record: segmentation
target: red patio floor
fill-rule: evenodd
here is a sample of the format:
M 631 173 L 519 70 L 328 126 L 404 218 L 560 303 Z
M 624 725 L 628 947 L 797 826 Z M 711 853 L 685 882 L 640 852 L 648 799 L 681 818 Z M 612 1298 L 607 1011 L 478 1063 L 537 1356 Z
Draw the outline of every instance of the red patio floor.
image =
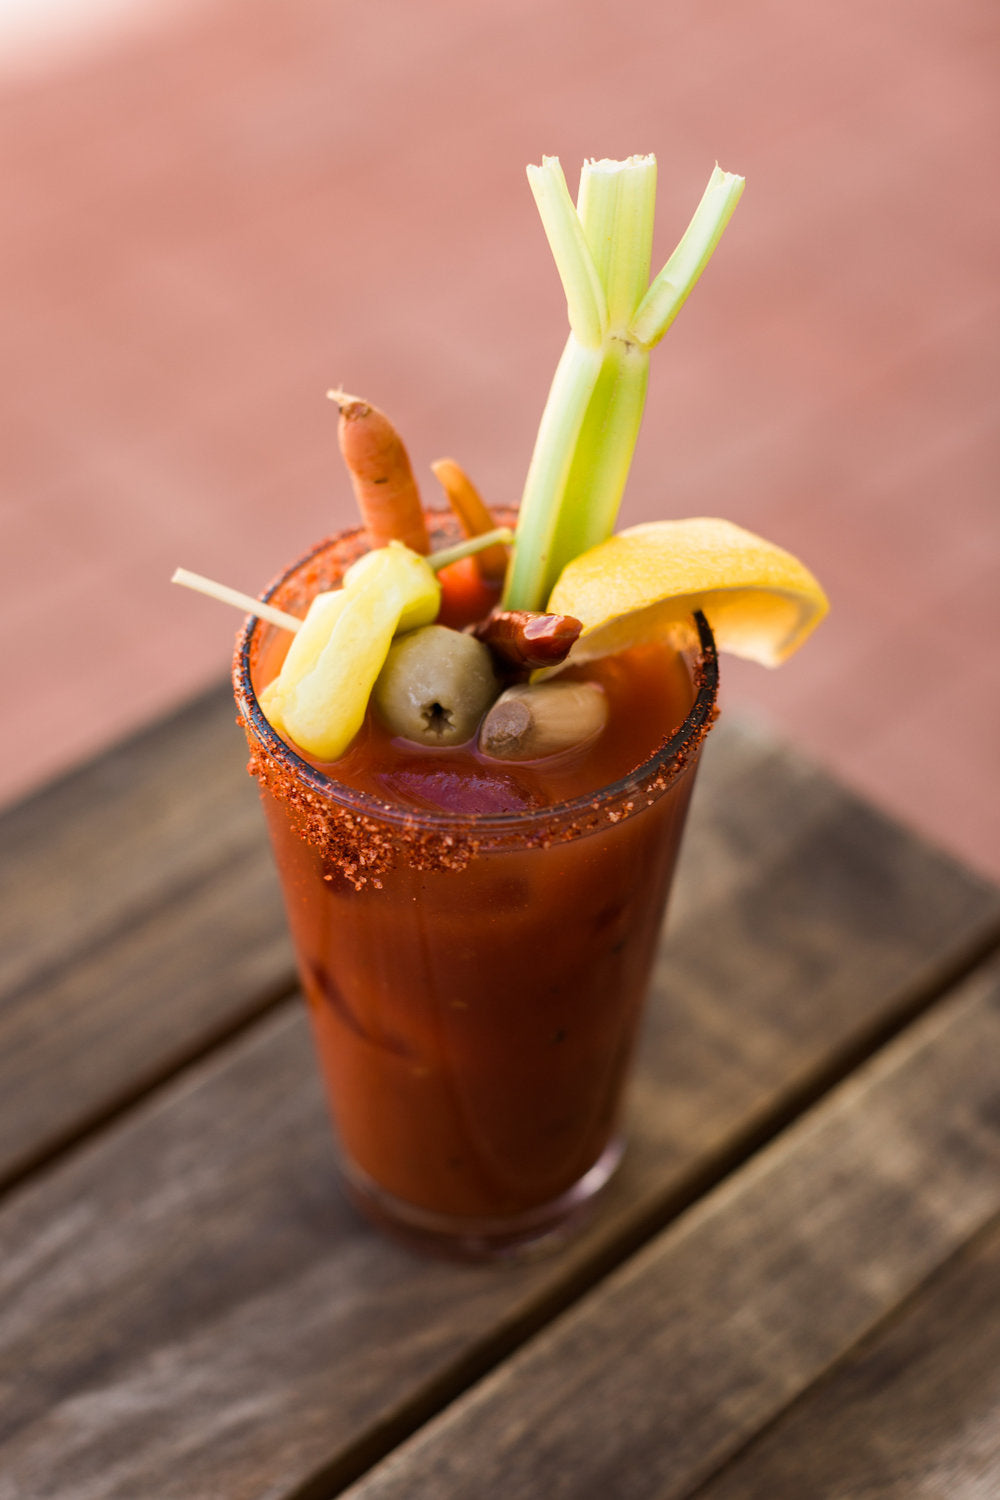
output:
M 747 175 L 748 190 L 710 271 L 655 357 L 647 417 L 623 518 L 723 513 L 798 550 L 828 584 L 834 612 L 803 654 L 774 675 L 736 663 L 727 673 L 726 703 L 759 714 L 857 788 L 981 868 L 1000 877 L 1000 501 L 998 497 L 1000 12 L 995 0 L 722 0 L 714 6 L 610 5 L 601 0 L 509 0 L 503 8 L 448 0 L 350 6 L 299 0 L 189 0 L 154 8 L 142 28 L 103 29 L 88 47 L 7 48 L 0 60 L 0 191 L 3 363 L 0 373 L 5 741 L 0 797 L 12 799 L 217 677 L 227 667 L 235 617 L 166 584 L 178 562 L 254 591 L 286 560 L 352 514 L 324 390 L 339 381 L 389 408 L 407 436 L 418 471 L 446 452 L 462 460 L 492 500 L 516 498 L 564 328 L 564 307 L 523 174 L 523 163 L 559 153 L 573 178 L 582 157 L 655 150 L 660 162 L 658 250 L 669 251 L 716 160 Z

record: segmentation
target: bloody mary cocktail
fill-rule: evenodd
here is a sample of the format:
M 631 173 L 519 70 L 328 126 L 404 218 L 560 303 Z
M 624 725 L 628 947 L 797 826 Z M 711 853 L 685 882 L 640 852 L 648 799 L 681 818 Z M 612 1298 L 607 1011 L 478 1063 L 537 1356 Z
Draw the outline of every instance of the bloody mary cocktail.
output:
M 543 412 L 518 511 L 493 514 L 454 459 L 432 465 L 452 509 L 447 521 L 424 510 L 403 442 L 384 412 L 338 389 L 339 442 L 364 525 L 320 545 L 259 600 L 182 570 L 176 580 L 252 611 L 236 649 L 235 690 L 262 795 L 351 1195 L 373 1218 L 424 1243 L 476 1255 L 504 1254 L 564 1231 L 606 1182 L 620 1156 L 623 1091 L 703 738 L 716 712 L 717 647 L 774 667 L 797 649 L 828 609 L 813 574 L 785 550 L 718 517 L 661 521 L 615 530 L 643 407 L 650 356 L 700 276 L 742 193 L 743 179 L 716 167 L 688 227 L 660 273 L 649 283 L 656 164 L 652 156 L 585 162 L 575 206 L 555 157 L 527 170 L 566 297 L 570 330 Z
M 463 1253 L 501 1253 L 554 1233 L 573 1219 L 606 1181 L 620 1157 L 623 1092 L 702 741 L 714 713 L 717 674 L 712 636 L 702 619 L 694 649 L 684 654 L 658 642 L 576 669 L 607 692 L 611 706 L 606 733 L 579 755 L 500 767 L 468 745 L 430 752 L 391 736 L 373 713 L 341 762 L 325 766 L 297 753 L 274 733 L 255 697 L 277 669 L 288 639 L 260 621 L 249 621 L 236 656 L 236 689 L 263 798 L 348 1185 L 356 1201 L 379 1221 Z M 322 547 L 271 590 L 269 601 L 294 612 L 318 589 L 330 587 L 367 543 L 355 532 Z

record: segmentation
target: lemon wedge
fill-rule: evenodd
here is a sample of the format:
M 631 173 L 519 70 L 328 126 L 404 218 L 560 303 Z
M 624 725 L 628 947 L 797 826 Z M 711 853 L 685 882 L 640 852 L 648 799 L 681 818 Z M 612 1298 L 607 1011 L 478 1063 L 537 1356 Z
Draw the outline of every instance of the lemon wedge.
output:
M 548 601 L 547 612 L 574 616 L 585 626 L 565 664 L 572 664 L 615 653 L 647 640 L 668 636 L 683 637 L 690 614 L 699 609 L 709 619 L 719 649 L 773 668 L 795 652 L 829 609 L 827 597 L 811 572 L 789 552 L 726 520 L 711 517 L 646 523 L 628 528 L 577 556 L 563 568 Z

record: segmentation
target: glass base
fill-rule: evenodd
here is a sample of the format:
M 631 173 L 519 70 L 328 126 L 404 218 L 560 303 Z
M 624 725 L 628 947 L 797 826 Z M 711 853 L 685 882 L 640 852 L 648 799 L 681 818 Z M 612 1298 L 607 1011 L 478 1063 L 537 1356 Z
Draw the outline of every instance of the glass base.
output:
M 494 1218 L 443 1215 L 418 1208 L 386 1192 L 356 1165 L 341 1160 L 340 1168 L 347 1195 L 356 1208 L 377 1227 L 416 1250 L 462 1261 L 511 1261 L 535 1258 L 559 1247 L 575 1234 L 590 1215 L 597 1199 L 617 1169 L 624 1151 L 624 1138 L 615 1137 L 589 1171 L 559 1197 L 518 1214 Z

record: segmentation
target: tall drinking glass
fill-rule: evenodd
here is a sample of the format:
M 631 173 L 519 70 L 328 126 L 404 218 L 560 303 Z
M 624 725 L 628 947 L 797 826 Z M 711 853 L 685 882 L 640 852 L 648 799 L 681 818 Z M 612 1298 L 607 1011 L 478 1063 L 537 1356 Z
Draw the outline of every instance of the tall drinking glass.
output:
M 234 668 L 236 698 L 258 778 L 350 1197 L 372 1220 L 424 1247 L 480 1259 L 510 1255 L 568 1234 L 608 1180 L 621 1157 L 623 1095 L 704 735 L 714 718 L 718 675 L 714 644 L 705 619 L 696 615 L 683 723 L 637 769 L 614 785 L 553 805 L 497 814 L 414 809 L 339 783 L 282 742 L 259 709 L 256 693 L 269 678 L 275 628 L 251 617 L 241 633 Z M 333 586 L 365 546 L 364 533 L 347 533 L 322 545 L 279 579 L 268 596 L 276 605 L 300 613 L 316 590 Z M 433 544 L 452 539 L 438 517 Z

